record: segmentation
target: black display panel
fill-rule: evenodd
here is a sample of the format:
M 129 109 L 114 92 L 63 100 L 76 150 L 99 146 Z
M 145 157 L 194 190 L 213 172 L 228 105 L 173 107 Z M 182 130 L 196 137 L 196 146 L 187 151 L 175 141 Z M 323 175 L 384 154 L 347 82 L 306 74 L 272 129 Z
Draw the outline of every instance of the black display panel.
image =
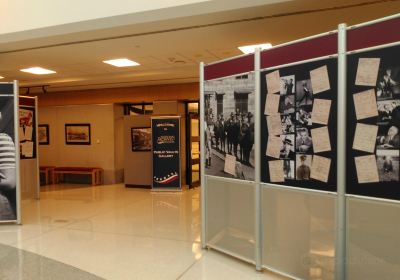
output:
M 152 161 L 153 171 L 152 187 L 159 189 L 167 189 L 171 188 L 176 189 L 181 187 L 180 160 L 180 119 L 176 117 L 152 118 L 151 122 L 152 124 L 152 151 L 153 157 Z
M 348 55 L 347 106 L 348 119 L 347 124 L 347 183 L 346 192 L 350 194 L 398 200 L 400 196 L 399 149 L 400 141 L 399 137 L 400 121 L 400 46 L 394 46 L 371 51 Z
M 336 148 L 337 110 L 337 58 L 331 58 L 317 61 L 261 72 L 261 177 L 261 182 L 326 191 L 336 191 L 336 178 L 337 152 Z
M 32 159 L 36 158 L 36 121 L 35 108 L 28 106 L 19 106 L 19 124 L 20 150 L 20 159 Z

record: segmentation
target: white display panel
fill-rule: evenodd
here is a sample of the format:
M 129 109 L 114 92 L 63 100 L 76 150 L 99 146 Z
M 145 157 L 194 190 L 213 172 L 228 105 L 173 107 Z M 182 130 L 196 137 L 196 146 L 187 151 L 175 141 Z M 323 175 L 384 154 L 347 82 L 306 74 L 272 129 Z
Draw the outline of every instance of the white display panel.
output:
M 400 214 L 400 204 L 374 200 L 369 200 L 351 197 L 350 196 L 347 200 L 347 256 L 348 260 L 347 271 L 347 279 L 399 279 L 400 271 L 400 256 L 399 252 L 400 242 L 400 225 L 398 221 Z
M 334 279 L 335 231 L 335 213 L 336 195 L 330 194 L 315 193 L 307 191 L 270 187 L 262 185 L 262 195 L 263 207 L 262 211 L 263 223 L 263 266 L 297 278 L 306 279 L 323 279 L 325 280 Z
M 245 183 L 240 181 L 228 181 L 225 179 L 210 177 L 206 176 L 206 181 L 207 187 L 206 194 L 207 208 L 206 227 L 207 245 L 218 250 L 224 251 L 229 254 L 237 256 L 242 259 L 250 262 L 254 262 L 255 226 L 254 203 L 254 184 Z

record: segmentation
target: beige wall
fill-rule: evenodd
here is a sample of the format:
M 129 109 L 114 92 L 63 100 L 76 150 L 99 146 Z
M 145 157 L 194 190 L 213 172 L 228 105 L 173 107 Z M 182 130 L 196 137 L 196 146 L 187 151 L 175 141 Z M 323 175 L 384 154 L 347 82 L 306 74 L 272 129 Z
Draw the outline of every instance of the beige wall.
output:
M 87 90 L 82 90 L 63 92 L 55 92 L 38 94 L 39 106 L 43 107 L 48 106 L 82 105 L 99 104 L 128 103 L 154 102 L 156 100 L 180 101 L 185 100 L 195 101 L 199 100 L 199 83 L 187 83 L 185 84 L 178 84 L 162 85 L 146 86 L 119 88 L 111 88 Z
M 104 169 L 104 178 L 106 184 L 115 183 L 117 180 L 115 164 L 115 137 L 114 130 L 115 122 L 114 105 L 98 105 L 64 106 L 39 107 L 39 124 L 49 124 L 50 132 L 50 145 L 42 145 L 39 147 L 40 165 L 65 166 L 100 167 Z M 65 145 L 65 123 L 91 123 L 91 145 Z
M 152 155 L 151 151 L 145 152 L 132 152 L 131 132 L 131 128 L 140 127 L 151 127 L 151 115 L 140 115 L 138 116 L 124 116 L 124 168 L 125 172 L 124 177 L 124 181 L 126 185 L 137 186 L 151 186 L 152 182 Z

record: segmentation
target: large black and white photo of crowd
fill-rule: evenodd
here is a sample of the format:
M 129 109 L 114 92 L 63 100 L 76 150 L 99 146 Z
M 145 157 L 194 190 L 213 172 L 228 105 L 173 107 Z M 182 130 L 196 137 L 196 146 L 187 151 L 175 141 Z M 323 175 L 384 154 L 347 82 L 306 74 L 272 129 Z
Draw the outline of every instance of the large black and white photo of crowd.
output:
M 375 92 L 377 99 L 378 119 L 377 123 L 378 127 L 378 133 L 376 141 L 376 154 L 379 177 L 380 182 L 391 181 L 399 181 L 400 125 L 400 67 L 382 67 L 379 71 L 377 83 Z
M 216 80 L 206 81 L 204 85 L 205 115 L 205 155 L 206 169 L 205 173 L 209 175 L 253 181 L 255 177 L 254 170 L 254 112 L 255 108 L 254 97 L 255 93 L 254 84 L 254 73 L 250 73 L 245 75 L 230 77 Z
M 14 97 L 2 96 L 0 98 L 0 171 L 0 221 L 11 221 L 16 220 L 17 216 L 16 197 L 16 165 L 15 156 L 16 158 L 14 135 Z

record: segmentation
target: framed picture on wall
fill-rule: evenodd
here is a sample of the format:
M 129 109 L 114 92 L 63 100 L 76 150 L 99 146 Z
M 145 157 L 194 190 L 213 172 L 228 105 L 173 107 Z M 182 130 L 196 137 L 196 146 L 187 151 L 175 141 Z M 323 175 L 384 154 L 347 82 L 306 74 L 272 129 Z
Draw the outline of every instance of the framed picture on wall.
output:
M 69 145 L 90 145 L 91 143 L 91 128 L 90 124 L 65 124 L 65 136 L 66 144 Z
M 38 127 L 38 137 L 39 145 L 49 145 L 50 140 L 49 131 L 49 125 L 47 124 L 39 124 Z
M 136 128 L 131 128 L 131 132 L 132 150 L 133 152 L 150 151 L 151 151 L 151 127 L 140 127 Z

